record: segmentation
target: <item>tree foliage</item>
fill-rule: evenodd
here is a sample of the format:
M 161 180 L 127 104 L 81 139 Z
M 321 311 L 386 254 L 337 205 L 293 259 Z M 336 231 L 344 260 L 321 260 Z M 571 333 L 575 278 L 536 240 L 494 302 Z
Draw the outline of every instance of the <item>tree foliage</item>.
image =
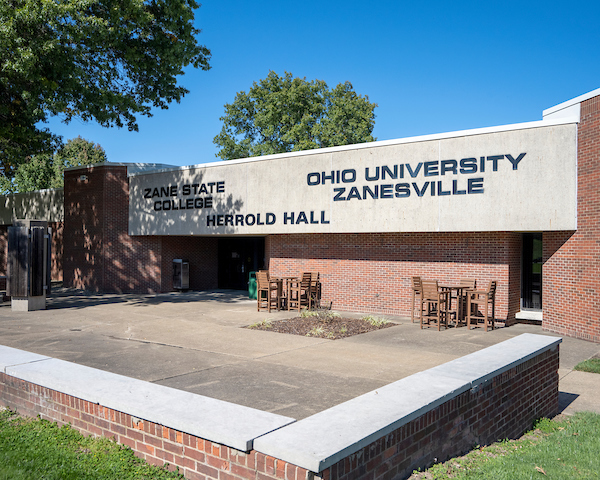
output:
M 193 25 L 195 9 L 199 7 L 195 0 L 0 0 L 0 171 L 10 180 L 19 162 L 31 155 L 55 151 L 61 140 L 42 125 L 51 116 L 59 115 L 67 123 L 73 119 L 94 120 L 104 126 L 126 126 L 131 130 L 138 130 L 137 115 L 151 116 L 152 107 L 167 108 L 172 101 L 178 101 L 189 91 L 177 84 L 177 77 L 183 74 L 183 68 L 188 65 L 205 70 L 209 69 L 210 51 L 197 43 L 196 35 L 200 32 Z
M 16 169 L 14 177 L 12 180 L 0 176 L 0 188 L 3 193 L 18 193 L 51 188 L 62 188 L 64 184 L 64 169 L 75 166 L 88 165 L 107 161 L 106 153 L 102 147 L 80 137 L 70 140 L 53 154 L 43 153 L 30 157 L 27 162 L 20 164 Z
M 308 81 L 304 78 L 294 78 L 288 71 L 281 77 L 271 70 L 266 78 L 254 83 L 248 92 L 242 91 L 237 93 L 233 103 L 225 105 L 225 115 L 221 118 L 223 125 L 221 132 L 212 141 L 221 148 L 217 156 L 223 159 L 232 159 L 310 149 L 367 142 L 376 140 L 372 135 L 374 124 L 374 110 L 377 104 L 369 102 L 368 96 L 357 95 L 350 82 L 340 83 L 331 91 L 323 80 Z

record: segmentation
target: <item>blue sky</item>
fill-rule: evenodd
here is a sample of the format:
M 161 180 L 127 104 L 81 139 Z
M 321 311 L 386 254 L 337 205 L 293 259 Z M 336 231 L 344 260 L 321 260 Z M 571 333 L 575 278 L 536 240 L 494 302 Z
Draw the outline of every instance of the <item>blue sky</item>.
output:
M 140 117 L 140 132 L 130 132 L 126 129 L 106 128 L 76 120 L 67 125 L 54 118 L 48 126 L 66 140 L 80 135 L 87 139 L 101 144 L 111 162 L 151 162 L 186 165 L 216 161 L 217 147 L 211 142 L 220 130 L 225 103 L 231 103 L 238 91 L 248 90 L 252 83 L 266 77 L 270 69 L 281 75 L 287 70 L 295 76 L 324 80 L 331 87 L 348 80 L 358 93 L 377 103 L 374 135 L 380 140 L 539 120 L 543 110 L 600 87 L 600 1 L 479 1 L 475 2 L 403 1 L 305 0 L 301 2 L 279 1 L 205 0 L 196 13 L 196 26 L 202 30 L 198 41 L 212 50 L 211 71 L 188 69 L 179 82 L 191 91 L 179 104 L 174 104 L 166 111 L 156 110 L 152 118 Z

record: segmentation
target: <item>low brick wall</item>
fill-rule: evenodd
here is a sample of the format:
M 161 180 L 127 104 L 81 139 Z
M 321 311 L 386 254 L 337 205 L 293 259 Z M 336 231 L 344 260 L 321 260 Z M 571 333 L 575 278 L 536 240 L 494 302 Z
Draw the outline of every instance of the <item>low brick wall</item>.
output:
M 225 480 L 310 479 L 316 476 L 324 479 L 405 478 L 415 469 L 459 454 L 478 444 L 486 444 L 499 439 L 517 437 L 530 427 L 535 419 L 556 414 L 558 407 L 558 367 L 560 338 L 527 334 L 398 381 L 300 421 L 224 402 L 6 347 L 0 347 L 0 402 L 25 414 L 71 425 L 85 434 L 110 437 L 132 448 L 138 455 L 151 463 L 177 465 L 187 478 Z

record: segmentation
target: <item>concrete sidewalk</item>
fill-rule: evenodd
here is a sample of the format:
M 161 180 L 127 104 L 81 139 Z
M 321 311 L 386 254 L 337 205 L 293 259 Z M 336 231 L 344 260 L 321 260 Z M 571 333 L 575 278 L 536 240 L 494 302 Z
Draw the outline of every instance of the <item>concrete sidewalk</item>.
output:
M 518 325 L 487 332 L 462 328 L 439 332 L 434 329 L 421 330 L 408 319 L 385 316 L 398 325 L 391 328 L 334 341 L 241 328 L 266 318 L 273 320 L 294 317 L 294 312 L 257 313 L 255 301 L 248 300 L 244 292 L 219 291 L 176 293 L 153 295 L 90 295 L 80 291 L 59 288 L 48 301 L 48 310 L 33 312 L 12 312 L 9 302 L 0 306 L 0 344 L 17 348 L 251 407 L 300 419 L 417 372 L 446 362 L 524 333 L 555 335 L 542 331 L 540 326 Z M 564 414 L 587 409 L 600 413 L 600 375 L 571 371 L 578 362 L 600 354 L 600 345 L 565 337 L 560 348 L 560 404 Z

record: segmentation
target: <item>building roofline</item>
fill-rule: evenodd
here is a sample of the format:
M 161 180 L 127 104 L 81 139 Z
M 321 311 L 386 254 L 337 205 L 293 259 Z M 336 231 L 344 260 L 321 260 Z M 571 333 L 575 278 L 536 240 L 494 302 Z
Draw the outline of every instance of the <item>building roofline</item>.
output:
M 537 121 L 505 125 L 479 128 L 409 137 L 356 144 L 299 151 L 232 160 L 225 160 L 178 167 L 160 169 L 160 168 L 147 171 L 128 172 L 128 177 L 174 171 L 181 171 L 230 165 L 302 156 L 332 153 L 369 148 L 374 148 L 445 139 L 494 133 L 516 130 L 521 130 L 580 122 L 578 115 L 574 115 Z
M 131 162 L 126 163 L 122 162 L 113 162 L 107 161 L 92 164 L 75 166 L 69 167 L 64 169 L 64 171 L 70 171 L 79 169 L 83 169 L 92 167 L 111 166 L 122 166 L 127 167 L 129 173 L 130 170 L 136 171 L 145 171 L 149 170 L 153 172 L 157 170 L 165 171 L 177 168 L 176 166 L 168 164 L 158 163 L 153 163 Z
M 542 115 L 545 117 L 547 116 L 581 103 L 587 100 L 596 96 L 600 96 L 600 87 L 587 93 L 566 101 L 554 106 L 544 110 Z

